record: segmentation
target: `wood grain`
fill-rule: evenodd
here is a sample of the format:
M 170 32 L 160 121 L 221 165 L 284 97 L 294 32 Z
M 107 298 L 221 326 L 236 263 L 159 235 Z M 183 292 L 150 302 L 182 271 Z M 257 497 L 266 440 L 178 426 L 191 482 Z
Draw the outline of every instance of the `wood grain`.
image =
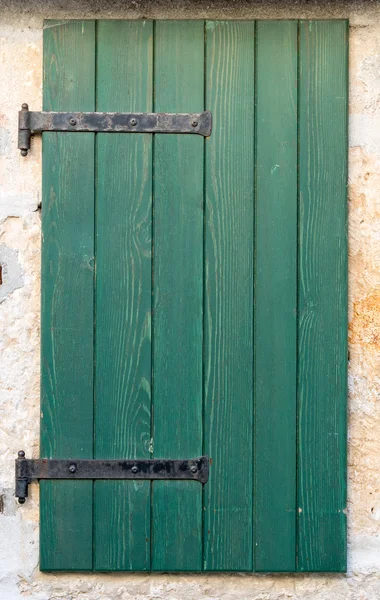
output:
M 345 571 L 346 563 L 347 232 L 346 227 L 347 125 L 347 22 L 339 21 L 206 22 L 48 21 L 44 33 L 44 110 L 199 112 L 206 108 L 213 112 L 213 133 L 207 141 L 197 136 L 98 134 L 96 145 L 93 134 L 47 133 L 43 135 L 41 382 L 41 456 L 59 458 L 189 458 L 208 453 L 211 463 L 209 483 L 162 481 L 45 481 L 41 482 L 41 570 L 269 571 Z
M 95 458 L 149 458 L 150 436 L 151 374 L 151 279 L 152 135 L 98 134 L 96 151 L 97 171 L 96 223 L 96 305 Z M 97 25 L 97 111 L 151 112 L 152 108 L 153 64 L 152 22 L 100 21 Z M 145 570 L 150 568 L 150 482 L 119 481 L 95 482 L 95 570 Z
M 346 571 L 346 409 L 347 387 L 347 198 L 346 191 L 347 169 L 347 23 L 343 21 L 312 21 L 300 23 L 300 105 L 299 109 L 300 149 L 300 191 L 299 304 L 299 407 L 299 475 L 298 496 L 299 518 L 298 546 L 299 550 L 298 569 L 302 571 Z
M 297 299 L 297 47 L 298 25 L 296 21 L 258 21 L 257 26 L 256 69 L 257 126 L 256 133 L 256 238 L 255 269 L 255 417 L 254 461 L 255 571 L 295 571 L 296 516 L 296 411 L 297 323 L 296 319 Z
M 205 450 L 212 462 L 209 481 L 205 487 L 204 546 L 204 568 L 208 570 L 252 570 L 252 486 L 253 376 L 253 274 L 254 164 L 254 22 L 206 22 L 206 107 L 213 112 L 213 133 L 206 143 L 206 152 L 205 313 L 205 414 L 204 418 Z
M 202 368 L 203 238 L 203 138 L 197 136 L 175 135 L 155 135 L 154 151 L 154 307 L 153 328 L 154 392 L 153 396 L 154 422 L 153 440 L 155 458 L 190 458 L 200 455 L 202 450 Z M 178 112 L 197 112 L 203 110 L 204 93 L 203 82 L 204 48 L 204 30 L 202 21 L 182 22 L 157 22 L 155 26 L 155 111 Z M 154 570 L 200 570 L 202 565 L 202 487 L 198 482 L 159 481 L 153 483 L 153 547 L 152 566 Z
M 41 458 L 93 458 L 93 332 L 94 226 L 94 134 L 43 133 L 42 253 L 41 362 Z M 40 570 L 84 570 L 92 568 L 92 481 L 45 481 L 40 484 L 41 491 Z M 44 110 L 92 111 L 95 107 L 95 26 L 93 21 L 49 22 L 44 30 Z

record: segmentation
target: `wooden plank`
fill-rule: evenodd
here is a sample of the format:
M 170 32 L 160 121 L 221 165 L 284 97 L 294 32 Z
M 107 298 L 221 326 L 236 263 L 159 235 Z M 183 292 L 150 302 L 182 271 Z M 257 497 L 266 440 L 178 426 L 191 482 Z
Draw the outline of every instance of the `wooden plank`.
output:
M 255 529 L 255 571 L 295 571 L 296 515 L 296 392 L 297 324 L 296 320 L 297 300 L 297 47 L 298 25 L 296 21 L 258 21 L 257 26 L 256 69 L 257 126 L 256 153 L 256 256 L 255 279 L 255 426 L 254 499 Z
M 299 415 L 299 481 L 298 494 L 299 520 L 298 543 L 299 552 L 298 569 L 302 571 L 346 571 L 346 409 L 347 387 L 347 206 L 346 189 L 347 165 L 347 21 L 310 21 L 300 23 L 300 57 L 299 158 L 300 164 L 299 330 Z
M 151 245 L 152 135 L 97 134 L 96 271 L 96 357 L 95 458 L 149 458 L 150 435 L 151 375 Z M 97 25 L 97 111 L 143 112 L 152 110 L 153 63 L 152 22 L 100 21 Z M 97 481 L 95 485 L 95 570 L 145 570 L 150 568 L 150 481 Z
M 208 570 L 252 570 L 252 482 L 253 378 L 253 231 L 254 145 L 254 22 L 221 22 L 206 23 L 206 107 L 213 112 L 213 132 L 206 144 L 206 155 L 205 316 L 205 451 L 212 460 L 209 481 L 205 488 L 204 568 Z
M 202 355 L 203 249 L 203 139 L 197 136 L 171 135 L 155 135 L 154 151 L 154 307 L 153 328 L 154 392 L 153 397 L 154 419 L 154 455 L 158 458 L 186 458 L 198 456 L 202 450 Z M 203 21 L 184 22 L 157 22 L 155 26 L 155 110 L 170 112 L 197 112 L 203 110 L 204 36 Z M 152 565 L 154 570 L 200 570 L 202 566 L 202 486 L 196 482 L 159 481 L 153 483 L 153 548 Z
M 94 134 L 43 133 L 42 261 L 41 376 L 41 456 L 48 458 L 93 458 L 93 272 L 94 242 Z M 41 486 L 40 570 L 92 570 L 92 482 L 42 481 Z M 44 30 L 44 110 L 94 111 L 95 81 L 95 27 L 93 21 L 47 21 Z

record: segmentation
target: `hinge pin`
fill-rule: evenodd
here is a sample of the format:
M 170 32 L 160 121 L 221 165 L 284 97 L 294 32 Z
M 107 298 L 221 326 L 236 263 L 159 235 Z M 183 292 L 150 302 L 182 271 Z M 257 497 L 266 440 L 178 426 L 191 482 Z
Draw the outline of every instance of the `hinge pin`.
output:
M 31 133 L 30 129 L 29 108 L 27 103 L 23 103 L 21 107 L 21 111 L 19 113 L 19 127 L 18 146 L 21 152 L 21 156 L 26 157 L 30 148 L 30 143 Z

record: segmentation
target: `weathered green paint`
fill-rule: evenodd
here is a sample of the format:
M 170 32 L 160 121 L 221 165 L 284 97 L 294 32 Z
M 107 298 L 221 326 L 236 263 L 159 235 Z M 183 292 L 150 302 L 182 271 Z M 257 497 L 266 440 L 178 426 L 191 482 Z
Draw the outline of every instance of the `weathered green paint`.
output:
M 95 458 L 149 458 L 151 385 L 151 249 L 152 135 L 98 134 L 96 140 L 97 189 L 96 198 L 96 300 L 95 346 L 96 350 L 95 390 Z M 152 111 L 153 63 L 152 22 L 102 21 L 97 24 L 97 48 L 96 107 L 98 111 Z M 145 570 L 150 568 L 150 483 L 127 481 L 104 482 L 98 481 L 95 485 L 95 549 L 94 566 L 96 570 Z
M 211 137 L 206 142 L 205 314 L 205 379 L 204 383 L 205 409 L 204 437 L 206 453 L 211 457 L 210 479 L 205 488 L 205 545 L 204 568 L 208 570 L 251 570 L 253 550 L 252 539 L 252 455 L 253 421 L 253 248 L 254 196 L 254 22 L 211 22 L 206 24 L 206 106 L 213 112 L 214 127 Z
M 184 135 L 106 134 L 94 134 L 46 133 L 43 140 L 43 179 L 41 456 L 66 458 L 194 457 L 204 452 L 211 458 L 210 479 L 203 489 L 198 482 L 41 482 L 41 566 L 42 570 L 291 571 L 340 571 L 345 569 L 345 478 L 347 278 L 346 203 L 347 30 L 345 22 L 186 22 L 66 21 L 50 23 L 44 33 L 44 106 L 46 110 L 213 112 L 213 132 L 209 139 Z
M 343 21 L 313 21 L 300 23 L 300 93 L 299 104 L 300 156 L 299 253 L 299 306 L 298 389 L 299 455 L 298 508 L 299 512 L 298 555 L 298 569 L 302 571 L 346 571 L 346 408 L 347 386 L 347 200 L 346 196 L 347 162 L 347 82 L 348 36 L 347 23 Z
M 41 374 L 41 456 L 49 458 L 93 458 L 93 295 L 94 251 L 94 134 L 43 133 L 42 265 Z M 92 482 L 43 481 L 41 487 L 40 566 L 42 570 L 83 570 L 92 568 Z M 44 88 L 43 109 L 48 110 L 92 111 L 95 107 L 95 65 L 94 61 L 95 25 L 93 21 L 55 23 L 50 21 L 44 31 Z
M 202 451 L 202 370 L 203 284 L 203 157 L 204 139 L 198 136 L 174 135 L 156 135 L 154 143 L 154 215 L 153 219 L 154 243 L 153 359 L 154 375 L 153 398 L 153 434 L 154 456 L 158 458 L 188 458 L 200 455 Z M 154 110 L 172 112 L 197 112 L 203 110 L 204 97 L 203 82 L 204 48 L 204 22 L 185 22 L 156 22 L 155 27 L 155 99 Z M 152 498 L 153 524 L 152 566 L 154 570 L 200 570 L 202 566 L 202 487 L 194 482 L 153 482 Z
M 254 465 L 255 571 L 294 571 L 296 542 L 296 411 L 297 269 L 297 49 L 298 25 L 296 21 L 259 21 L 257 25 L 256 70 L 257 125 L 256 132 L 256 245 L 255 278 L 255 459 Z

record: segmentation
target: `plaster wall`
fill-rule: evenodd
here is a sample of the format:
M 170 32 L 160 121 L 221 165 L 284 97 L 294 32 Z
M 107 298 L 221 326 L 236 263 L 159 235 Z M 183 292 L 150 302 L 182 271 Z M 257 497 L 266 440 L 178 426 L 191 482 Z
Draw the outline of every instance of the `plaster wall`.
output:
M 19 2 L 3 0 L 0 6 L 0 262 L 3 282 L 0 289 L 0 600 L 160 600 L 231 599 L 282 600 L 372 600 L 380 598 L 380 2 L 299 2 L 205 0 L 107 1 L 68 0 L 64 2 L 42 1 Z M 38 456 L 39 390 L 40 203 L 41 184 L 41 149 L 39 141 L 35 139 L 28 159 L 21 158 L 17 149 L 17 112 L 21 103 L 27 101 L 34 110 L 41 110 L 42 84 L 42 38 L 44 18 L 145 18 L 350 18 L 349 251 L 350 354 L 349 371 L 349 563 L 347 575 L 246 575 L 239 574 L 185 575 L 113 574 L 95 575 L 41 574 L 38 569 L 38 486 L 31 486 L 31 497 L 23 507 L 17 506 L 13 494 L 13 461 L 21 445 L 29 456 Z

